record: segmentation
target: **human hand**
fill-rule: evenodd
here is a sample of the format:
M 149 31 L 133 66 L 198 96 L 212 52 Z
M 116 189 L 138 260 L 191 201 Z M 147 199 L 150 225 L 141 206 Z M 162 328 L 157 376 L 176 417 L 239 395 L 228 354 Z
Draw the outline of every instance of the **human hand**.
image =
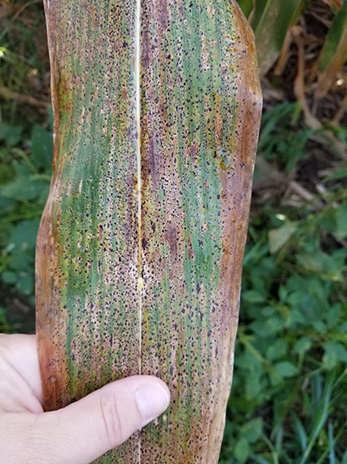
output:
M 169 404 L 170 396 L 168 388 L 160 379 L 150 376 L 133 376 L 111 383 L 80 400 L 62 409 L 52 412 L 43 412 L 42 403 L 42 392 L 35 335 L 0 335 L 0 462 L 4 464 L 87 464 L 109 450 L 123 443 L 130 435 L 144 426 L 163 412 Z

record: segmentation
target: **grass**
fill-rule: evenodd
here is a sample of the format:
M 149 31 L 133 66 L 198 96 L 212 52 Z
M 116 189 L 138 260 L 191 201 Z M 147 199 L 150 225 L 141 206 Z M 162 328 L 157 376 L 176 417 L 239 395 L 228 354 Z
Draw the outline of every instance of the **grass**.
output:
M 220 464 L 268 463 L 315 464 L 320 463 L 347 464 L 347 360 L 346 247 L 347 215 L 345 183 L 347 172 L 334 150 L 315 141 L 322 135 L 304 126 L 300 104 L 294 102 L 284 102 L 268 108 L 264 115 L 258 155 L 287 179 L 299 182 L 311 194 L 308 202 L 298 198 L 279 182 L 263 189 L 257 187 L 264 179 L 264 172 L 257 170 L 247 246 L 244 261 L 242 298 L 239 330 L 236 344 L 234 382 L 228 406 L 226 428 Z M 11 332 L 32 330 L 15 315 L 26 311 L 34 305 L 34 248 L 39 220 L 49 188 L 52 147 L 51 113 L 3 97 L 0 112 L 0 283 L 0 292 L 4 302 L 0 307 L 0 331 Z M 42 101 L 42 96 L 35 86 L 38 81 L 44 87 L 47 66 L 46 55 L 34 37 L 42 27 L 42 6 L 32 1 L 25 11 L 26 18 L 23 22 L 22 2 L 12 2 L 18 8 L 5 25 L 0 43 L 1 57 L 0 85 L 24 94 L 33 94 Z M 342 141 L 346 141 L 347 131 L 341 127 L 333 127 L 334 136 Z M 38 79 L 34 85 L 30 76 Z

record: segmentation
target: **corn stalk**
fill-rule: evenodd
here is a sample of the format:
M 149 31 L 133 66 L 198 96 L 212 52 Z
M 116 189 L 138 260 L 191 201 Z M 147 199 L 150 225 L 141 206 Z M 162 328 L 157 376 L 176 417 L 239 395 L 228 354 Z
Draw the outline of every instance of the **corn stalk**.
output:
M 37 328 L 45 410 L 53 410 L 64 406 L 113 380 L 139 373 L 157 375 L 169 384 L 173 400 L 166 414 L 134 436 L 123 446 L 99 459 L 103 463 L 215 463 L 218 459 L 231 381 L 234 343 L 237 326 L 241 272 L 251 192 L 251 185 L 261 109 L 261 103 L 253 36 L 235 1 L 215 0 L 98 0 L 45 0 L 51 64 L 54 119 L 54 156 L 51 189 L 42 219 L 37 244 Z

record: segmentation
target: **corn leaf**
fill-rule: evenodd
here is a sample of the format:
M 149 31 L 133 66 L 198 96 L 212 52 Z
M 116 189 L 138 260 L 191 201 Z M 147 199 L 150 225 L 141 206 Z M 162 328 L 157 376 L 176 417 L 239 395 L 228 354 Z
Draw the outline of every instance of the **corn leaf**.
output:
M 234 341 L 236 335 L 242 260 L 246 235 L 253 170 L 261 107 L 253 34 L 235 2 L 221 0 L 163 1 L 75 0 L 45 0 L 51 62 L 54 115 L 54 158 L 51 190 L 39 229 L 36 263 L 37 327 L 45 410 L 52 410 L 64 406 L 113 380 L 139 373 L 157 375 L 168 383 L 172 396 L 171 406 L 164 416 L 135 435 L 125 445 L 99 459 L 99 463 L 217 463 L 231 378 Z
M 326 39 L 320 58 L 319 69 L 320 73 L 315 97 L 320 98 L 324 96 L 331 86 L 333 80 L 340 69 L 347 59 L 347 2 L 344 3 L 341 9 L 336 15 Z
M 256 0 L 238 0 L 238 3 L 244 14 L 248 19 L 249 17 L 249 16 L 252 12 L 254 9 Z
M 260 74 L 264 76 L 275 62 L 282 48 L 287 31 L 291 25 L 295 23 L 299 16 L 304 5 L 304 0 L 288 0 L 284 1 L 278 0 L 255 0 L 256 7 L 251 22 L 252 27 L 255 33 L 255 37 L 257 46 L 257 52 Z

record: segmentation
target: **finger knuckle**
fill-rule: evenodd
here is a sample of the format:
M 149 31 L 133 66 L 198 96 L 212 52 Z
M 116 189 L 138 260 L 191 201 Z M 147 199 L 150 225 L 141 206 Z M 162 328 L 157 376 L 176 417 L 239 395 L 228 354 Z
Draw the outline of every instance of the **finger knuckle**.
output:
M 118 401 L 115 395 L 109 394 L 103 394 L 100 399 L 100 405 L 102 424 L 103 431 L 103 435 L 107 445 L 111 448 L 123 442 L 127 438 L 124 433 L 120 416 L 120 406 Z

